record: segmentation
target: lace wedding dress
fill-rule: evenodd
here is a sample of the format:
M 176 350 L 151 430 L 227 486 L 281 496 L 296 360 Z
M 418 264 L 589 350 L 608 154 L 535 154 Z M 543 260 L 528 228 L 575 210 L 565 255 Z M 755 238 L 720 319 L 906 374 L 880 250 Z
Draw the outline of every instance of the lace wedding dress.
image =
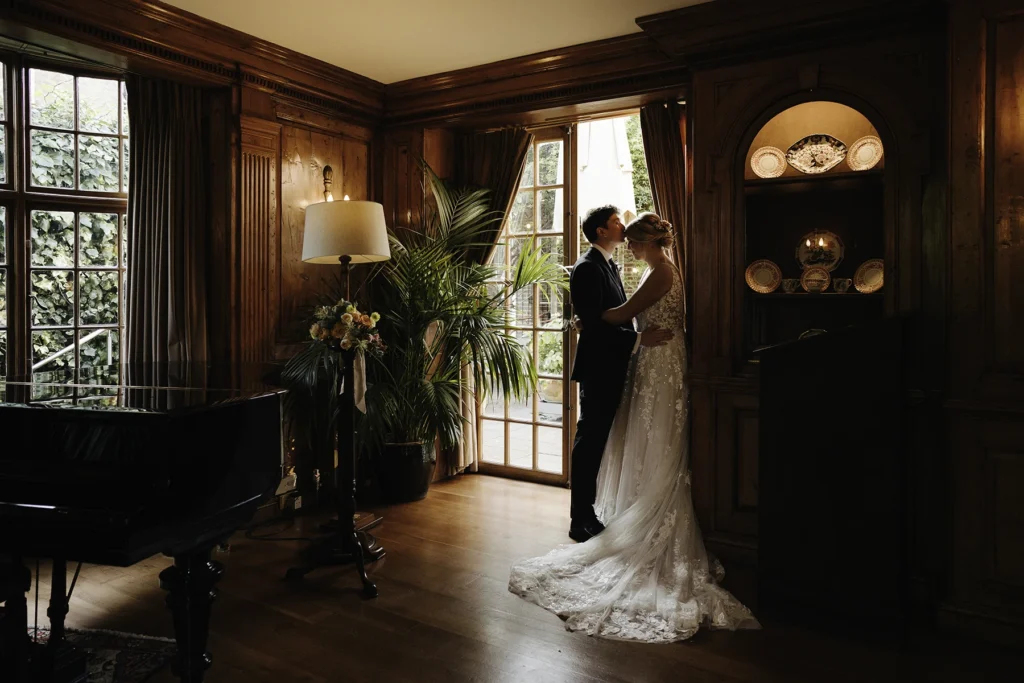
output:
M 651 642 L 669 642 L 691 638 L 702 624 L 721 629 L 760 628 L 750 611 L 716 583 L 725 575 L 719 562 L 708 559 L 694 513 L 690 488 L 688 447 L 687 393 L 682 381 L 686 363 L 683 338 L 682 282 L 677 273 L 669 293 L 638 317 L 639 330 L 653 324 L 675 331 L 674 339 L 662 347 L 641 348 L 633 359 L 623 397 L 602 459 L 595 509 L 606 530 L 586 543 L 562 546 L 541 557 L 522 561 L 512 566 L 509 590 L 565 618 L 567 629 L 607 638 Z

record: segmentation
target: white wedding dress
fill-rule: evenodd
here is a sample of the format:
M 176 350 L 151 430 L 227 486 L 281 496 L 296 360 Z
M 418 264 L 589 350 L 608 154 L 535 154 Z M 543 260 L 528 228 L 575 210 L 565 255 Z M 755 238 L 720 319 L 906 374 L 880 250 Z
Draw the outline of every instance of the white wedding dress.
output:
M 509 590 L 565 618 L 567 629 L 607 638 L 657 643 L 689 639 L 703 625 L 721 629 L 760 628 L 750 611 L 717 583 L 725 573 L 717 560 L 709 560 L 694 513 L 690 488 L 688 445 L 687 392 L 683 383 L 686 360 L 683 333 L 682 283 L 677 273 L 669 292 L 638 317 L 639 330 L 653 324 L 675 331 L 670 343 L 654 348 L 641 347 L 631 363 L 624 394 L 607 442 L 599 474 L 595 510 L 606 530 L 585 543 L 562 546 L 541 557 L 522 561 L 512 566 Z

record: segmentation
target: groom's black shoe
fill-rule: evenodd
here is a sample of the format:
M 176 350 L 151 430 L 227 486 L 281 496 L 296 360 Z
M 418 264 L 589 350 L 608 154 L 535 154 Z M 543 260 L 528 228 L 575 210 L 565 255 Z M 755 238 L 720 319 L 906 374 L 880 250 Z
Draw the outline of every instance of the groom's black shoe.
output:
M 604 530 L 604 526 L 597 520 L 593 520 L 579 525 L 571 525 L 569 532 L 569 537 L 578 542 L 584 542 L 599 534 Z

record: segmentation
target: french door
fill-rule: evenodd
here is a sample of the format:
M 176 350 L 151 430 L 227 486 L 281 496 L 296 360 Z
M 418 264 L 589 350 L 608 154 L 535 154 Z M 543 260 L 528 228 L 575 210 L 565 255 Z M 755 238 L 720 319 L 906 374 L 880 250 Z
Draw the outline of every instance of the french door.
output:
M 569 374 L 573 337 L 565 328 L 567 294 L 534 285 L 508 300 L 507 331 L 531 351 L 538 373 L 537 391 L 525 400 L 491 393 L 480 410 L 478 463 L 480 471 L 531 480 L 562 484 L 568 483 L 570 442 L 575 421 L 570 396 Z M 525 247 L 533 246 L 551 254 L 555 261 L 567 266 L 574 262 L 578 247 L 574 219 L 571 129 L 567 127 L 534 131 L 535 139 L 525 164 L 518 192 L 491 260 L 507 281 Z

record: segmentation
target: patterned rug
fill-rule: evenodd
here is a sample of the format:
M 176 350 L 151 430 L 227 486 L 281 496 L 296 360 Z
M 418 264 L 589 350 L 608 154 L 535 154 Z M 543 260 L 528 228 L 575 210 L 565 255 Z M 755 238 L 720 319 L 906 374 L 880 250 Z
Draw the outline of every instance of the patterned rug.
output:
M 67 629 L 66 640 L 76 647 L 88 653 L 88 683 L 141 683 L 169 665 L 176 652 L 175 642 L 170 639 L 102 630 L 83 630 Z M 38 643 L 46 642 L 50 632 L 41 628 L 38 633 Z

